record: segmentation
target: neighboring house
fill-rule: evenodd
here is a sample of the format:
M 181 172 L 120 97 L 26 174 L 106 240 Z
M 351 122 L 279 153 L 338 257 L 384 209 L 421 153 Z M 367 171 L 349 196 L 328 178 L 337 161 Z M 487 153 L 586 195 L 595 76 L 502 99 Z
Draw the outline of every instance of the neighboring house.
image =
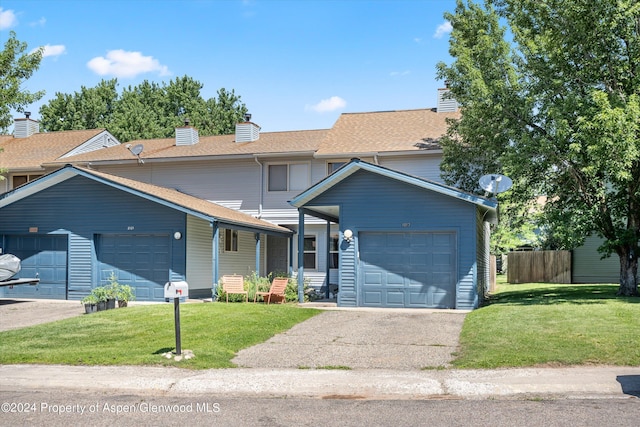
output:
M 604 240 L 594 235 L 592 235 L 586 238 L 584 245 L 574 249 L 572 252 L 572 283 L 620 283 L 620 259 L 616 252 L 605 258 L 598 252 L 598 247 L 602 245 Z M 640 284 L 640 270 L 638 273 L 637 280 Z
M 261 133 L 258 125 L 249 121 L 238 124 L 234 135 L 199 137 L 197 130 L 188 126 L 176 129 L 176 138 L 136 141 L 126 144 L 104 144 L 92 152 L 70 151 L 41 159 L 35 171 L 67 170 L 42 177 L 42 183 L 72 173 L 75 177 L 49 187 L 36 181 L 1 198 L 0 217 L 12 218 L 0 223 L 0 236 L 40 236 L 61 233 L 67 235 L 67 298 L 77 298 L 90 289 L 85 286 L 73 291 L 78 276 L 93 277 L 92 285 L 100 283 L 114 262 L 103 260 L 109 245 L 124 245 L 126 235 L 139 238 L 132 248 L 142 253 L 154 245 L 153 234 L 169 241 L 175 230 L 182 231 L 187 247 L 183 253 L 173 240 L 169 244 L 172 255 L 187 257 L 184 264 L 163 265 L 159 278 L 147 286 L 152 291 L 167 280 L 185 279 L 200 297 L 224 274 L 249 274 L 254 271 L 261 275 L 277 272 L 301 273 L 316 291 L 327 294 L 339 287 L 339 305 L 423 306 L 465 308 L 476 307 L 485 286 L 485 240 L 488 226 L 482 221 L 492 217 L 492 203 L 441 185 L 439 166 L 443 154 L 437 142 L 447 129 L 446 119 L 460 116 L 454 103 L 443 98 L 441 89 L 438 108 L 413 110 L 342 114 L 331 129 L 303 131 Z M 399 225 L 407 239 L 448 240 L 443 257 L 447 258 L 445 294 L 425 283 L 425 300 L 411 299 L 413 282 L 406 284 L 407 300 L 394 300 L 390 290 L 363 291 L 343 266 L 356 272 L 363 255 L 343 250 L 345 225 L 354 230 L 353 245 L 368 250 L 376 238 L 393 239 Z M 353 217 L 323 216 L 311 211 L 300 220 L 298 209 L 307 207 L 290 205 L 333 173 L 356 168 L 360 171 L 322 194 L 327 199 L 364 173 L 371 177 L 356 193 L 369 195 L 357 213 L 377 222 L 361 226 Z M 183 225 L 192 217 L 189 204 L 170 205 L 168 223 L 154 224 L 161 216 L 156 210 L 167 203 L 160 195 L 127 190 L 146 183 L 167 192 L 171 189 L 213 206 L 223 206 L 261 221 L 259 225 L 235 229 L 222 217 L 211 215 L 191 229 Z M 84 218 L 91 226 L 75 233 L 70 225 L 57 226 L 61 211 L 36 210 L 29 215 L 31 226 L 20 220 L 17 212 L 33 200 L 62 201 L 71 218 L 75 212 L 98 207 L 95 218 Z M 78 252 L 92 257 L 76 270 L 77 259 L 72 257 L 72 234 L 81 234 L 88 251 Z M 133 224 L 124 228 L 127 216 L 137 214 L 149 221 L 147 227 Z M 190 265 L 212 264 L 203 278 L 197 278 Z M 29 136 L 21 141 L 31 143 L 31 137 L 44 138 L 47 145 L 59 132 Z M 208 236 L 195 248 L 187 248 L 200 232 Z M 208 234 L 212 223 L 218 224 L 218 239 Z M 103 243 L 105 235 L 115 235 L 123 241 Z M 66 186 L 80 181 L 82 188 L 61 192 Z M 133 211 L 127 203 L 151 202 Z M 410 197 L 394 207 L 394 197 L 401 195 Z M 37 225 L 38 218 L 52 220 L 46 227 Z M 101 193 L 112 194 L 115 187 L 121 196 L 101 197 Z M 150 291 L 140 299 L 154 299 L 155 292 Z M 331 199 L 332 205 L 345 206 L 349 203 Z M 27 128 L 38 124 L 27 117 Z M 128 181 L 116 185 L 117 176 Z M 126 276 L 130 266 L 119 271 Z M 373 296 L 376 291 L 381 296 L 377 302 Z M 11 156 L 6 166 L 12 171 Z M 301 232 L 291 240 L 291 232 Z M 274 232 L 266 224 L 278 227 Z M 4 215 L 13 209 L 14 216 Z
M 14 119 L 14 135 L 0 135 L 0 170 L 6 170 L 1 176 L 5 179 L 0 182 L 0 192 L 5 192 L 26 183 L 58 168 L 58 164 L 51 167 L 43 167 L 44 164 L 67 158 L 83 153 L 93 152 L 108 147 L 119 146 L 120 142 L 105 129 L 80 130 L 45 133 L 39 133 L 39 122 L 30 119 L 27 112 L 27 117 Z
M 0 226 L 3 249 L 26 261 L 16 278 L 39 276 L 41 283 L 37 286 L 21 286 L 3 289 L 5 296 L 36 297 L 64 299 L 78 299 L 87 294 L 97 285 L 108 283 L 110 274 L 114 273 L 120 282 L 132 285 L 139 301 L 164 301 L 163 286 L 167 281 L 188 280 L 191 297 L 211 297 L 212 285 L 221 265 L 234 262 L 227 253 L 221 253 L 221 233 L 228 229 L 231 235 L 244 235 L 254 243 L 241 251 L 243 257 L 255 257 L 260 251 L 260 236 L 269 235 L 287 238 L 294 234 L 289 230 L 235 210 L 223 207 L 177 191 L 76 166 L 68 165 L 0 196 Z M 229 248 L 232 255 L 239 249 L 235 246 Z

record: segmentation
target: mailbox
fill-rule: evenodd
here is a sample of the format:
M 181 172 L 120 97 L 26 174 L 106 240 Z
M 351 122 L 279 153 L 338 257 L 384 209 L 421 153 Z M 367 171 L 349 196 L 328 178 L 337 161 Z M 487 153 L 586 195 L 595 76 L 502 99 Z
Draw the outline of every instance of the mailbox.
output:
M 176 282 L 166 282 L 164 289 L 164 298 L 170 298 L 168 299 L 179 298 L 188 298 L 188 286 L 187 282 L 183 281 L 178 281 Z

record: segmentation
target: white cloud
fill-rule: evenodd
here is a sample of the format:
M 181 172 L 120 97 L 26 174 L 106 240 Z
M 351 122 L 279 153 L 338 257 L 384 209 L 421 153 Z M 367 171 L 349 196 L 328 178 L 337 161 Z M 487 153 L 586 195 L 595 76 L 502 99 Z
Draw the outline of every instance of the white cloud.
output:
M 42 17 L 38 20 L 30 23 L 28 24 L 33 27 L 40 26 L 44 26 L 46 23 L 46 18 Z
M 116 77 L 127 78 L 135 77 L 139 74 L 150 72 L 157 72 L 162 76 L 171 74 L 167 67 L 160 64 L 158 60 L 150 56 L 144 56 L 139 52 L 129 52 L 120 49 L 109 51 L 105 57 L 96 57 L 90 60 L 87 64 L 89 69 L 102 76 L 107 75 L 112 75 Z
M 63 45 L 44 45 L 46 46 L 42 46 L 43 50 L 43 56 L 42 54 L 43 59 L 45 57 L 58 56 L 62 54 L 66 53 L 66 47 Z M 29 54 L 33 54 L 38 49 L 34 49 L 29 52 Z
M 5 10 L 0 7 L 0 30 L 11 28 L 17 24 L 17 18 L 13 10 Z
M 312 105 L 308 105 L 304 108 L 307 110 L 310 110 L 321 113 L 333 111 L 346 107 L 346 101 L 340 97 L 336 96 L 332 96 L 331 98 L 321 100 L 319 103 Z
M 390 76 L 394 77 L 401 76 L 409 75 L 412 72 L 408 70 L 404 70 L 406 71 L 394 71 L 390 73 Z
M 446 34 L 450 33 L 453 29 L 451 23 L 448 21 L 446 21 L 439 25 L 434 34 L 433 37 L 436 38 L 440 39 L 441 38 Z
M 66 53 L 66 47 L 63 45 L 50 45 L 48 44 L 44 46 L 43 57 L 58 56 L 63 54 Z

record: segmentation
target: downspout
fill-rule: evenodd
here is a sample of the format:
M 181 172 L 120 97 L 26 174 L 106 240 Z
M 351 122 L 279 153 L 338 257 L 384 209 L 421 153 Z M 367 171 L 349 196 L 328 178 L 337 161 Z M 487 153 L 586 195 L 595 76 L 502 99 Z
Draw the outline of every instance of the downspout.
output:
M 374 164 L 379 165 L 378 158 L 378 154 L 376 154 L 378 153 L 374 154 Z
M 259 197 L 258 218 L 262 217 L 263 204 L 264 190 L 264 165 L 259 161 L 257 156 L 255 155 L 254 154 L 254 159 L 256 163 L 260 166 L 260 186 L 259 191 L 260 195 Z

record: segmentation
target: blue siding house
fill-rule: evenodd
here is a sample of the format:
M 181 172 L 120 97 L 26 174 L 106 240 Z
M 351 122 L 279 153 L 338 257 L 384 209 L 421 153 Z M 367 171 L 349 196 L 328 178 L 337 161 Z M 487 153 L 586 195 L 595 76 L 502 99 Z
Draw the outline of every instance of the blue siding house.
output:
M 299 240 L 304 234 L 304 215 L 310 215 L 339 224 L 341 240 L 339 246 L 339 288 L 337 301 L 339 306 L 473 309 L 478 307 L 487 289 L 489 253 L 488 248 L 488 222 L 496 220 L 496 203 L 492 200 L 466 193 L 454 188 L 356 159 L 354 159 L 334 173 L 295 197 L 290 203 L 300 211 Z M 299 267 L 298 278 L 300 285 L 304 280 L 304 269 Z M 298 266 L 305 264 L 300 258 Z M 303 247 L 305 242 L 299 242 L 298 246 Z
M 246 214 L 169 189 L 70 165 L 32 181 L 0 196 L 0 247 L 3 253 L 12 253 L 25 261 L 16 278 L 40 277 L 38 286 L 18 286 L 12 289 L 4 287 L 0 289 L 4 297 L 32 297 L 66 299 L 81 299 L 94 287 L 105 283 L 113 272 L 119 281 L 134 286 L 138 301 L 164 301 L 163 287 L 166 282 L 185 280 L 189 282 L 190 297 L 210 297 L 219 275 L 221 254 L 220 241 L 221 230 L 231 230 L 250 235 L 249 241 L 253 241 L 253 260 L 259 264 L 261 235 L 269 235 L 290 238 L 293 234 L 290 230 L 258 219 Z

